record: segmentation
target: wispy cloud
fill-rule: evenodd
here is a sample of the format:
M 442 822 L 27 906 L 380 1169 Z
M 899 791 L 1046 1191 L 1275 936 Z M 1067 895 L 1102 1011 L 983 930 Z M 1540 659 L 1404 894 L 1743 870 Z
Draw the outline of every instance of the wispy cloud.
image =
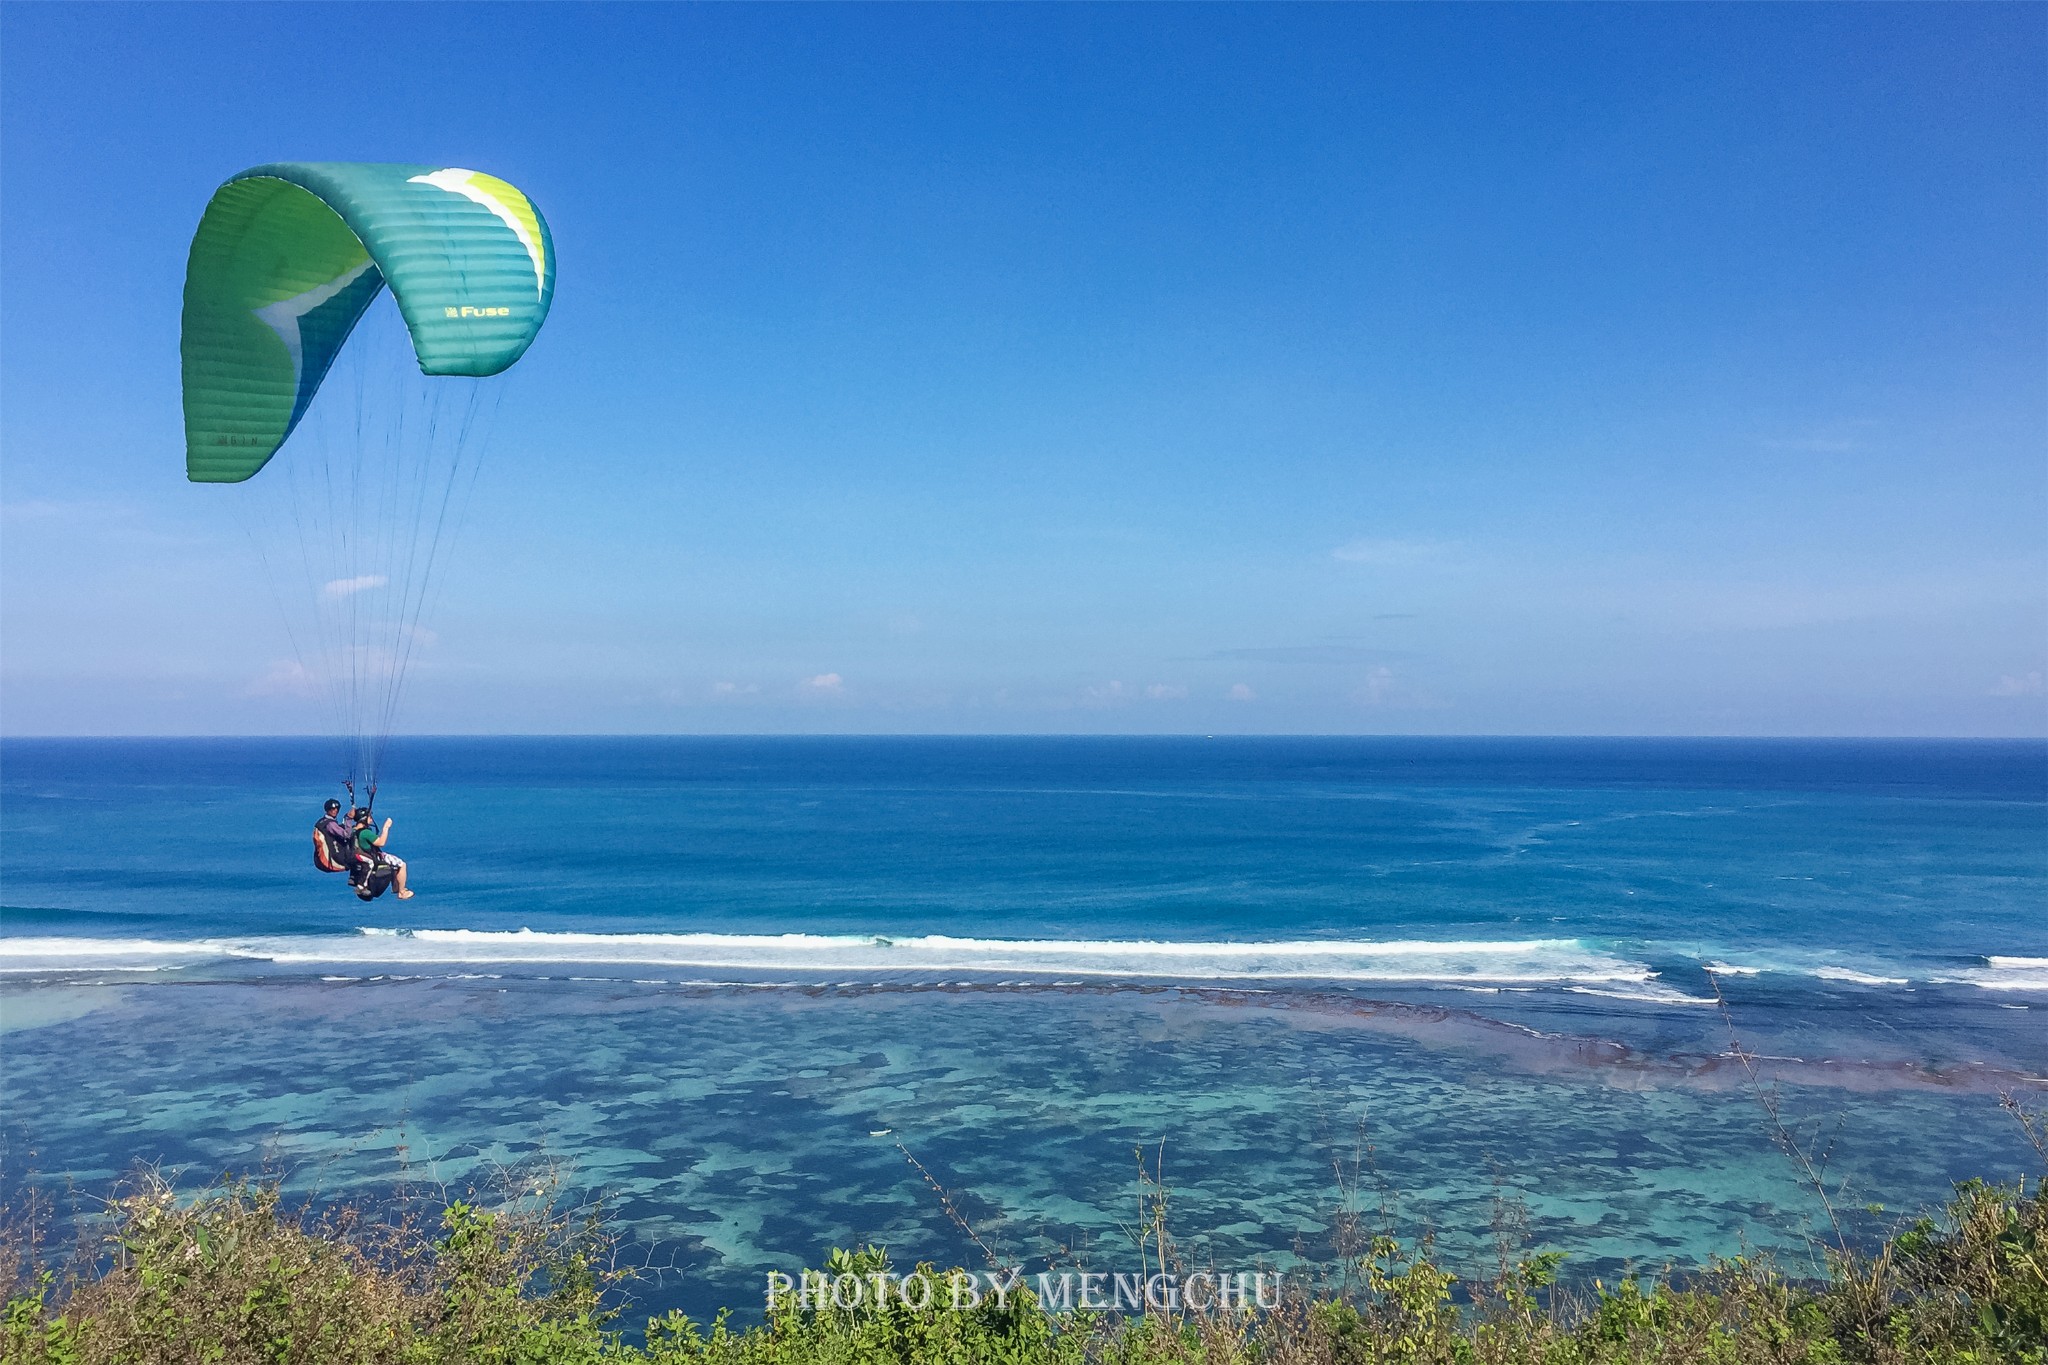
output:
M 1154 682 L 1145 688 L 1145 696 L 1154 700 L 1163 700 L 1182 699 L 1188 697 L 1189 689 L 1184 685 L 1160 683 Z
M 361 592 L 388 586 L 388 578 L 383 575 L 372 574 L 329 581 L 320 590 L 322 598 L 330 601 L 344 599 Z
M 101 504 L 82 502 L 63 502 L 47 499 L 27 499 L 8 502 L 0 506 L 0 517 L 10 521 L 43 521 L 101 511 Z
M 178 526 L 175 516 L 167 517 L 161 508 L 144 509 L 127 503 L 88 499 L 71 500 L 32 498 L 0 503 L 0 520 L 21 528 L 21 533 L 95 540 L 123 546 L 157 548 L 188 547 L 210 543 L 208 537 Z
M 1409 657 L 1406 653 L 1348 644 L 1321 643 L 1291 646 L 1230 648 L 1214 651 L 1203 657 L 1211 661 L 1241 661 L 1284 664 L 1322 665 L 1345 665 L 1394 661 Z
M 1230 688 L 1227 695 L 1229 700 L 1236 702 L 1250 702 L 1256 700 L 1257 695 L 1253 688 L 1243 683 L 1236 683 Z
M 1791 579 L 1665 579 L 1620 576 L 1583 587 L 1576 596 L 1579 605 L 1646 622 L 1663 622 L 1694 631 L 1778 631 L 1853 622 L 1940 618 L 2000 604 L 2026 604 L 2031 610 L 2039 600 L 2039 568 L 2032 562 L 2007 560 L 1847 581 L 1819 582 Z
M 2042 671 L 2037 670 L 2018 675 L 2002 675 L 1990 691 L 1992 695 L 2005 697 L 2040 696 L 2048 692 L 2048 680 Z
M 1770 439 L 1763 442 L 1766 448 L 1774 450 L 1821 454 L 1847 453 L 1858 448 L 1858 442 L 1845 437 L 1831 437 L 1815 436 L 1800 438 Z
M 1877 422 L 1866 418 L 1824 424 L 1795 435 L 1765 438 L 1761 443 L 1765 449 L 1797 453 L 1822 454 L 1839 454 L 1852 452 L 1864 447 L 1866 435 L 1878 426 Z
M 1331 551 L 1331 558 L 1341 563 L 1387 567 L 1412 565 L 1441 560 L 1456 548 L 1456 544 L 1426 539 L 1382 538 L 1363 538 L 1346 543 Z
M 135 520 L 143 510 L 134 504 L 98 499 L 71 499 L 27 498 L 10 500 L 0 505 L 0 519 L 23 522 L 38 521 L 71 521 L 85 524 L 89 528 L 98 528 L 110 522 Z
M 1365 705 L 1376 706 L 1385 704 L 1396 695 L 1396 679 L 1392 670 L 1383 665 L 1368 670 L 1364 680 L 1352 693 L 1353 699 Z
M 844 680 L 838 672 L 828 672 L 812 676 L 804 681 L 802 686 L 809 691 L 820 693 L 837 693 L 842 691 Z
M 309 698 L 319 693 L 319 680 L 297 660 L 282 660 L 275 662 L 261 675 L 250 682 L 244 691 L 247 696 L 282 696 Z

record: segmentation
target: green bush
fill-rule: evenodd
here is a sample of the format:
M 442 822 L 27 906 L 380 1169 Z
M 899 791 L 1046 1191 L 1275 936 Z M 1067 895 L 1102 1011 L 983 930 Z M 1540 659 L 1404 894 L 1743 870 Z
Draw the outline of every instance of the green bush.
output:
M 615 1323 L 622 1280 L 600 1219 L 562 1214 L 531 1196 L 490 1210 L 454 1202 L 432 1223 L 338 1213 L 319 1219 L 285 1209 L 275 1186 L 233 1181 L 181 1202 L 159 1181 L 119 1200 L 62 1273 L 39 1265 L 24 1236 L 0 1237 L 0 1273 L 11 1285 L 0 1344 L 10 1365 L 218 1362 L 222 1365 L 584 1365 L 1264 1365 L 1995 1365 L 2048 1365 L 2048 1198 L 2041 1187 L 1964 1184 L 1940 1216 L 1921 1219 L 1870 1254 L 1830 1253 L 1822 1276 L 1790 1278 L 1767 1259 L 1731 1259 L 1687 1275 L 1660 1274 L 1575 1293 L 1557 1288 L 1555 1253 L 1507 1263 L 1491 1281 L 1461 1283 L 1421 1249 L 1375 1237 L 1342 1291 L 1287 1293 L 1274 1308 L 1052 1313 L 1025 1288 L 955 1311 L 944 1291 L 913 1305 L 900 1295 L 847 1308 L 782 1293 L 760 1324 L 736 1329 L 727 1313 L 704 1325 L 678 1313 L 650 1321 L 633 1341 Z M 833 1251 L 822 1274 L 870 1277 L 891 1270 L 884 1250 Z M 956 1273 L 925 1264 L 912 1271 L 943 1287 Z

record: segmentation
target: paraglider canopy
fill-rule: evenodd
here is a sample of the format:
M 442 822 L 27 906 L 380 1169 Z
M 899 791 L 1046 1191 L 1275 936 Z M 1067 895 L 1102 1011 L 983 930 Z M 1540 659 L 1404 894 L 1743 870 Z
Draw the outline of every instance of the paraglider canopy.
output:
M 384 285 L 391 287 L 425 375 L 482 377 L 499 373 L 523 355 L 548 313 L 554 284 L 554 251 L 546 224 L 524 193 L 501 179 L 466 169 L 378 163 L 274 163 L 243 171 L 215 191 L 192 243 L 184 296 L 182 350 L 188 478 L 196 482 L 241 482 L 260 470 L 295 428 L 358 319 Z

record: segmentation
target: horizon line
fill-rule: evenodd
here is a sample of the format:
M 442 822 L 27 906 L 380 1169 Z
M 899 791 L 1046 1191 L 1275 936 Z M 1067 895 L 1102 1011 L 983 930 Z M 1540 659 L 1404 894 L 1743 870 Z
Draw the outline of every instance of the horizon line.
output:
M 1037 731 L 502 731 L 498 732 L 410 732 L 390 735 L 390 740 L 676 740 L 877 740 L 900 739 L 1027 740 L 1251 740 L 1274 739 L 1331 740 L 1476 740 L 1737 741 L 1903 743 L 1938 742 L 2048 744 L 2048 735 L 1922 734 L 1910 735 L 1755 733 L 1540 732 L 1451 732 L 1225 731 L 1067 732 Z M 0 734 L 0 743 L 50 741 L 62 742 L 252 740 L 321 744 L 349 742 L 337 736 L 282 733 L 207 732 L 203 733 Z

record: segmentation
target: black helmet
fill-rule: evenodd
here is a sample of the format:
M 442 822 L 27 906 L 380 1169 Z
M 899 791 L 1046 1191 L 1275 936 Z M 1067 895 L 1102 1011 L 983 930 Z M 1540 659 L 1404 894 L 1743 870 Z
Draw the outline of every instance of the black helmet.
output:
M 340 802 L 335 799 L 328 799 L 325 803 L 324 808 L 327 813 L 332 814 L 337 813 L 340 809 Z

